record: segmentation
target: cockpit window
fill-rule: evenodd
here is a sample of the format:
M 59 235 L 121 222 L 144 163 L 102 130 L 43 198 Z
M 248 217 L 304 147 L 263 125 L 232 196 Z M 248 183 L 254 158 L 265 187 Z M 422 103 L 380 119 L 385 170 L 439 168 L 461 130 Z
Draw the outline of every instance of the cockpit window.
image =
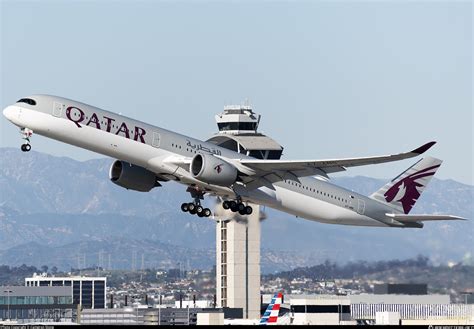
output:
M 36 101 L 32 99 L 28 98 L 23 98 L 19 100 L 18 99 L 17 103 L 26 103 L 30 105 L 36 105 Z

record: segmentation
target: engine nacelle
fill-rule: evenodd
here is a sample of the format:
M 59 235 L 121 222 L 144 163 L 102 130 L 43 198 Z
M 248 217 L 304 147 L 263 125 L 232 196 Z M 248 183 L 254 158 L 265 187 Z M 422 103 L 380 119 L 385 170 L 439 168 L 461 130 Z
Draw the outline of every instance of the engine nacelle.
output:
M 216 157 L 212 155 L 204 154 L 196 154 L 192 159 L 190 167 L 190 171 L 193 177 L 200 180 L 210 184 L 218 185 L 223 186 L 230 186 L 236 181 L 238 172 L 236 168 L 232 165 L 227 162 Z
M 134 165 L 124 161 L 117 160 L 110 166 L 109 176 L 111 181 L 116 184 L 127 189 L 144 192 L 149 192 L 153 188 L 160 185 L 157 181 L 156 174 L 142 167 Z

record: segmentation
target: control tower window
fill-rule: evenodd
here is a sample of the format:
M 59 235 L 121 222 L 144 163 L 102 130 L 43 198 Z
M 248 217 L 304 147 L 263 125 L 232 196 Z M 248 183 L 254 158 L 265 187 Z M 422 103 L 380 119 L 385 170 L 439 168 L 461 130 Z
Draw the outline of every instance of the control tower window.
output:
M 18 99 L 17 103 L 26 103 L 30 105 L 36 105 L 36 101 L 32 99 L 28 98 L 23 98 L 19 100 Z
M 263 152 L 259 150 L 251 150 L 248 155 L 255 158 L 260 159 L 264 159 L 264 152 Z
M 227 140 L 222 143 L 218 144 L 218 146 L 231 150 L 237 152 L 238 150 L 238 146 L 236 141 L 231 139 L 230 139 L 228 140 Z
M 267 159 L 279 159 L 281 158 L 282 150 L 273 150 L 269 151 Z
M 237 130 L 249 130 L 253 131 L 257 129 L 256 128 L 257 123 L 253 122 L 226 122 L 224 123 L 218 123 L 218 128 L 220 131 Z

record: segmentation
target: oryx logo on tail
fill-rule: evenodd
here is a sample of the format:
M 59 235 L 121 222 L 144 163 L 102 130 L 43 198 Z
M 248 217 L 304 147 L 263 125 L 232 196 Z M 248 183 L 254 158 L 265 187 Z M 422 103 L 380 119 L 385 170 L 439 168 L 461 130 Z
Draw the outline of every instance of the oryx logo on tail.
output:
M 442 161 L 438 159 L 428 157 L 421 160 L 408 169 L 381 189 L 373 194 L 371 197 L 377 200 L 385 202 L 398 209 L 407 215 L 410 212 L 423 191 L 440 166 Z
M 399 195 L 403 195 L 395 200 L 402 204 L 405 214 L 408 214 L 421 194 L 417 189 L 426 186 L 421 183 L 417 181 L 424 177 L 433 176 L 440 165 L 436 165 L 431 167 L 421 170 L 413 174 L 407 176 L 400 180 L 394 185 L 390 188 L 387 191 L 384 195 L 387 202 L 392 202 L 393 199 Z

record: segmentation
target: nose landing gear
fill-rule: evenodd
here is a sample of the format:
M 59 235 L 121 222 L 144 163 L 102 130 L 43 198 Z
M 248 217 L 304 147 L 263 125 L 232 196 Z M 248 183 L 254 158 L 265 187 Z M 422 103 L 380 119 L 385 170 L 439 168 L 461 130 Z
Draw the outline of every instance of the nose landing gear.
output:
M 29 152 L 31 149 L 30 141 L 30 137 L 33 135 L 33 131 L 30 129 L 26 128 L 22 128 L 20 132 L 22 135 L 22 139 L 25 140 L 25 143 L 21 145 L 21 150 L 24 152 Z

